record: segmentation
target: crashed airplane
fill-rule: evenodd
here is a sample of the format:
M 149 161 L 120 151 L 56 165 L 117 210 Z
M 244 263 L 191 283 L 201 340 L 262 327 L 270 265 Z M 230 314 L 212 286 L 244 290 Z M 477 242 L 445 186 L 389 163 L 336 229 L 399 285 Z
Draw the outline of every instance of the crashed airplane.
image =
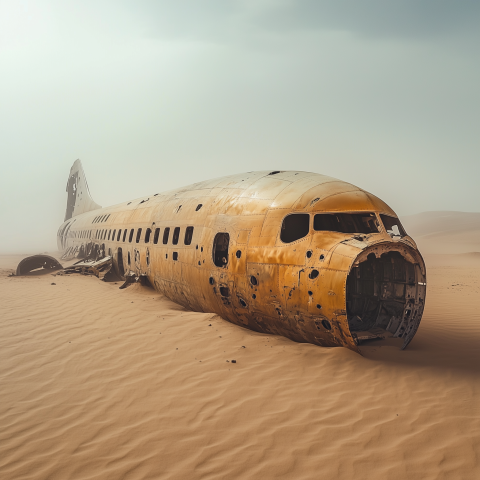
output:
M 268 171 L 250 172 L 197 183 L 186 187 L 137 199 L 103 209 L 91 199 L 82 165 L 78 159 L 72 166 L 67 185 L 68 198 L 65 220 L 58 230 L 58 245 L 65 258 L 111 258 L 112 268 L 121 279 L 144 278 L 160 293 L 189 310 L 215 313 L 233 323 L 259 332 L 282 335 L 295 341 L 324 346 L 343 346 L 358 352 L 360 344 L 374 340 L 380 342 L 395 338 L 403 350 L 410 342 L 418 329 L 425 303 L 426 287 L 425 263 L 412 238 L 408 236 L 393 210 L 377 197 L 353 185 L 324 175 L 294 171 Z

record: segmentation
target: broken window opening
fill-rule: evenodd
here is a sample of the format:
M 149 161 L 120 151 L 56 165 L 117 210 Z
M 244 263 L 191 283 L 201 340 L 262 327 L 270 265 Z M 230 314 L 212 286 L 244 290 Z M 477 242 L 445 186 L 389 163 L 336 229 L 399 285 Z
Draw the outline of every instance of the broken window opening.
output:
M 151 234 L 151 229 L 149 228 L 147 228 L 145 234 L 145 243 L 149 243 Z
M 229 297 L 230 295 L 229 288 L 225 286 L 220 286 L 220 288 L 219 288 L 221 296 L 225 297 Z
M 397 237 L 401 238 L 408 235 L 407 234 L 403 227 L 398 218 L 380 213 L 380 217 L 383 223 L 385 229 L 388 234 L 393 238 Z
M 123 255 L 122 248 L 118 248 L 117 255 L 117 260 L 118 270 L 120 277 L 124 277 L 125 273 L 123 261 Z
M 159 239 L 160 229 L 161 228 L 156 228 L 154 236 L 154 244 L 157 244 Z
M 228 264 L 229 240 L 229 234 L 225 232 L 220 232 L 215 235 L 213 246 L 213 259 L 214 263 L 217 267 L 226 268 Z
M 324 213 L 314 215 L 314 231 L 330 231 L 348 234 L 351 233 L 367 234 L 379 232 L 377 219 L 375 213 L 339 213 L 323 214 Z
M 194 228 L 193 226 L 190 226 L 186 228 L 184 240 L 184 244 L 186 245 L 190 245 L 192 241 Z
M 177 245 L 178 243 L 180 232 L 180 227 L 175 227 L 173 235 L 172 242 L 173 245 Z
M 167 244 L 169 239 L 170 227 L 166 227 L 164 230 L 163 239 L 163 244 Z
M 303 238 L 308 235 L 310 226 L 310 215 L 301 213 L 302 214 L 290 214 L 286 216 L 283 220 L 281 228 L 280 238 L 282 242 L 286 243 L 290 243 Z
M 129 243 L 132 243 L 134 233 L 134 229 L 132 229 L 130 230 L 129 239 Z
M 136 239 L 136 243 L 139 243 L 141 237 L 142 229 L 143 228 L 138 228 L 137 233 Z

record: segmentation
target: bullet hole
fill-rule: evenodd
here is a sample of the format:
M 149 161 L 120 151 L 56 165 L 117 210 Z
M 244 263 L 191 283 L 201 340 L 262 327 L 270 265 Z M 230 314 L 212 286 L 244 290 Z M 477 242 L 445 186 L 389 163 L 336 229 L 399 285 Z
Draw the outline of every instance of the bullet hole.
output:
M 254 299 L 256 299 L 256 294 L 253 294 L 252 297 Z
M 203 245 L 201 248 L 201 252 L 203 252 Z
M 326 330 L 331 330 L 331 325 L 329 321 L 324 319 L 323 321 L 322 319 L 322 324 Z
M 196 250 L 198 250 L 198 245 L 196 245 Z
M 201 262 L 199 261 L 198 260 L 198 265 L 201 266 Z
M 320 260 L 324 260 L 325 257 L 322 253 L 320 256 Z
M 321 309 L 322 308 L 320 304 L 318 304 L 316 305 L 317 309 Z
M 308 291 L 308 295 L 311 296 L 313 295 L 313 292 L 312 291 Z
M 312 279 L 313 279 L 317 278 L 319 274 L 318 270 L 314 269 L 314 271 L 313 269 L 309 275 L 309 278 Z
M 165 258 L 168 259 L 168 254 L 167 255 L 166 253 Z
M 231 360 L 231 363 L 236 363 L 236 360 Z
M 241 298 L 239 298 L 239 301 L 242 307 L 245 307 L 243 308 L 247 307 L 247 303 Z
M 178 260 L 178 252 L 173 252 L 173 260 L 176 261 Z
M 51 285 L 56 285 L 56 283 L 51 283 Z
M 226 287 L 222 286 L 221 288 L 220 286 L 220 292 L 221 296 L 225 297 L 229 297 L 230 296 L 229 289 L 230 288 Z
M 255 276 L 252 275 L 250 278 L 250 283 L 253 285 L 258 285 L 258 282 Z
M 271 172 L 267 175 L 275 175 L 281 173 L 280 171 L 274 171 L 272 172 Z
M 242 254 L 243 253 L 239 250 L 237 250 L 236 253 L 236 258 L 240 259 Z
M 308 250 L 306 254 L 307 258 L 311 258 L 313 253 L 311 250 Z
M 203 204 L 198 204 L 195 210 L 196 211 L 198 211 L 202 208 Z
M 319 197 L 315 198 L 315 199 L 311 201 L 310 205 L 312 205 L 316 203 L 316 202 L 320 200 L 320 197 Z
M 213 277 L 210 277 L 209 280 L 210 285 L 214 285 L 215 281 Z

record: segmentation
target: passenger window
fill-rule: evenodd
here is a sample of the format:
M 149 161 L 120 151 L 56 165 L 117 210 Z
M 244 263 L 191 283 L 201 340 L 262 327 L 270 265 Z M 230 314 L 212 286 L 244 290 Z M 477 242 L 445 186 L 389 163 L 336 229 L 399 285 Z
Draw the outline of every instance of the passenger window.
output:
M 221 267 L 226 268 L 228 264 L 229 238 L 229 234 L 225 232 L 221 232 L 216 234 L 213 244 L 213 259 L 214 263 L 217 267 Z
M 407 236 L 406 232 L 400 222 L 398 218 L 388 215 L 380 214 L 380 216 L 386 231 L 392 238 L 397 237 L 403 238 L 401 237 Z
M 149 228 L 147 228 L 145 234 L 145 243 L 149 243 L 151 234 L 151 229 Z
M 316 214 L 314 217 L 314 231 L 331 231 L 343 233 L 359 233 L 363 234 L 378 233 L 377 219 L 374 213 L 357 213 L 353 214 L 349 213 L 339 213 L 335 214 Z
M 157 244 L 158 242 L 160 232 L 160 228 L 156 228 L 154 236 L 154 244 Z
M 109 230 L 108 233 L 108 240 L 110 240 L 111 232 L 111 230 Z
M 173 245 L 177 245 L 178 243 L 180 231 L 180 227 L 175 227 L 173 235 L 172 242 Z
M 170 227 L 166 227 L 164 231 L 163 240 L 163 244 L 167 244 L 168 242 L 169 237 Z
M 137 230 L 136 243 L 139 243 L 141 237 L 142 229 L 143 228 L 140 228 Z
M 280 238 L 284 243 L 290 243 L 305 237 L 309 233 L 310 223 L 310 214 L 291 214 L 285 217 L 282 223 Z
M 129 239 L 129 243 L 132 243 L 134 233 L 134 229 L 132 229 L 130 230 Z
M 116 229 L 114 229 L 112 236 L 112 241 L 116 241 L 115 240 Z
M 121 240 L 120 239 L 122 231 L 120 228 L 118 231 L 117 238 L 117 242 Z
M 186 228 L 184 240 L 184 244 L 186 245 L 190 245 L 192 241 L 194 228 L 193 226 L 190 226 Z
M 127 233 L 127 229 L 125 229 L 123 235 L 122 241 L 125 242 Z

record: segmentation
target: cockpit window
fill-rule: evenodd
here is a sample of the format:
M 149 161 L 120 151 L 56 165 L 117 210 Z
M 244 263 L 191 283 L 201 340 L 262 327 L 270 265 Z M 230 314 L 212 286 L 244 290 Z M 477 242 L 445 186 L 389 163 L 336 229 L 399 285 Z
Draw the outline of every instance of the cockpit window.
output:
M 335 214 L 316 214 L 314 218 L 314 230 L 319 231 L 331 231 L 343 233 L 359 233 L 364 234 L 379 233 L 376 217 L 374 213 L 337 213 Z
M 283 220 L 281 229 L 280 238 L 284 243 L 290 243 L 300 239 L 308 235 L 310 226 L 310 214 L 291 214 L 286 216 Z
M 392 238 L 397 237 L 401 238 L 407 235 L 405 231 L 398 218 L 384 214 L 380 214 L 380 216 L 386 231 Z

